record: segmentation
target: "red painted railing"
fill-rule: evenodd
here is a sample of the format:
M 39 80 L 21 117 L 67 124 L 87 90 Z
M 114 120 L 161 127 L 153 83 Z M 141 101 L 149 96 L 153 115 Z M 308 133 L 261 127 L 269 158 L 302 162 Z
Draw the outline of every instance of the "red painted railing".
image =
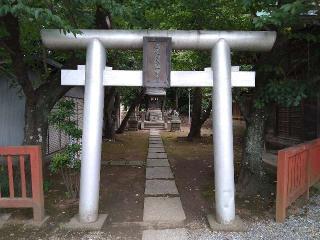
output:
M 307 200 L 309 197 L 309 188 L 318 181 L 320 180 L 320 139 L 319 139 L 278 151 L 277 174 L 277 188 L 276 211 L 276 222 L 283 222 L 286 216 L 286 210 L 296 199 L 303 195 L 304 195 Z
M 43 184 L 42 163 L 41 148 L 38 146 L 20 146 L 18 147 L 0 147 L 0 157 L 4 157 L 4 162 L 3 166 L 7 166 L 8 184 L 9 196 L 1 196 L 1 187 L 0 190 L 0 208 L 33 208 L 33 214 L 35 222 L 42 222 L 44 219 L 44 203 Z M 28 183 L 27 179 L 28 172 L 26 175 L 26 166 L 27 160 L 29 160 L 31 176 L 31 194 L 28 194 L 27 187 Z M 20 175 L 20 182 L 19 197 L 15 192 L 19 183 L 15 183 L 15 178 L 16 180 L 18 175 Z M 18 168 L 16 165 L 20 165 L 19 166 L 19 171 L 13 171 Z M 0 187 L 2 185 L 0 182 Z

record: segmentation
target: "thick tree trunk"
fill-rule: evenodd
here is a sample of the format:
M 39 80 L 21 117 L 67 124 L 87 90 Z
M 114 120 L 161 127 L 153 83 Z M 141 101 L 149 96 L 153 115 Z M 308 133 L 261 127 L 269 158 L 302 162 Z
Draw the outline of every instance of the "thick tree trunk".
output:
M 47 140 L 48 120 L 49 110 L 44 106 L 40 106 L 37 104 L 29 103 L 31 102 L 27 99 L 25 107 L 25 133 L 24 144 L 27 145 L 41 145 L 42 148 L 42 152 L 45 153 L 46 152 Z
M 48 127 L 48 117 L 52 109 L 58 100 L 61 99 L 70 88 L 71 87 L 60 86 L 60 82 L 55 78 L 51 78 L 52 82 L 48 82 L 49 87 L 45 84 L 33 92 L 36 94 L 26 97 L 25 112 L 25 116 L 24 145 L 41 145 L 43 154 L 46 154 Z
M 202 89 L 200 88 L 195 88 L 193 91 L 192 109 L 191 120 L 191 125 L 190 130 L 188 135 L 188 139 L 192 140 L 194 138 L 200 138 L 201 136 L 201 130 L 202 122 L 201 118 L 202 110 Z
M 251 195 L 259 193 L 266 193 L 266 189 L 268 188 L 267 177 L 262 159 L 263 151 L 264 153 L 265 133 L 267 117 L 267 113 L 265 109 L 258 109 L 254 108 L 248 118 L 244 144 L 243 154 L 243 158 L 237 185 L 238 194 L 242 197 L 247 195 Z
M 24 144 L 29 145 L 42 145 L 43 154 L 45 152 L 46 148 L 48 124 L 48 115 L 55 104 L 71 87 L 62 86 L 58 80 L 60 75 L 58 69 L 53 70 L 47 78 L 42 80 L 41 85 L 37 88 L 34 87 L 32 82 L 28 76 L 28 66 L 26 65 L 24 60 L 25 56 L 20 41 L 20 27 L 18 18 L 9 13 L 0 17 L 1 21 L 4 25 L 8 34 L 7 38 L 0 39 L 1 45 L 4 46 L 10 55 L 12 62 L 13 69 L 17 82 L 21 87 L 26 98 L 25 113 L 25 131 Z M 96 25 L 101 28 L 109 28 L 106 23 L 105 15 L 102 11 L 101 7 L 97 6 Z M 68 61 L 68 63 L 64 65 L 68 67 L 79 64 L 79 60 L 74 57 Z
M 135 99 L 129 108 L 129 109 L 126 115 L 122 121 L 119 128 L 117 129 L 116 133 L 119 134 L 123 133 L 127 125 L 127 123 L 131 115 L 134 111 L 136 107 L 140 104 L 144 97 L 144 90 L 140 90 L 142 91 L 137 95 Z

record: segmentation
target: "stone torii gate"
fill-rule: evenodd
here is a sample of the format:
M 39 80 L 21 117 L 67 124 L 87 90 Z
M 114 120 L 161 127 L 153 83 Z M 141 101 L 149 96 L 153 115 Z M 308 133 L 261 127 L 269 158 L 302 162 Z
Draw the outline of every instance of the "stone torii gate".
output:
M 171 38 L 173 49 L 186 50 L 190 49 L 201 50 L 211 50 L 212 54 L 211 65 L 212 71 L 203 71 L 205 82 L 195 82 L 191 81 L 195 73 L 189 72 L 182 73 L 172 72 L 171 87 L 214 87 L 212 96 L 213 106 L 213 139 L 215 144 L 214 155 L 216 219 L 218 223 L 229 225 L 235 220 L 235 196 L 232 115 L 232 94 L 231 89 L 233 85 L 231 81 L 234 75 L 231 71 L 231 49 L 237 51 L 270 51 L 276 39 L 276 32 L 228 31 L 185 31 L 177 30 L 173 31 L 141 30 L 80 30 L 81 34 L 75 34 L 70 33 L 64 34 L 59 30 L 43 30 L 41 34 L 44 45 L 52 49 L 87 49 L 85 73 L 85 82 L 82 76 L 76 84 L 75 78 L 71 78 L 68 84 L 85 85 L 84 110 L 80 190 L 79 219 L 81 223 L 86 224 L 97 221 L 98 216 L 102 131 L 104 96 L 104 86 L 143 86 L 141 73 L 137 71 L 117 73 L 119 77 L 122 73 L 123 80 L 119 81 L 113 75 L 116 71 L 105 71 L 106 57 L 106 49 L 142 49 L 144 37 L 164 37 Z M 138 74 L 135 81 L 131 81 L 132 74 Z M 237 72 L 238 76 L 242 74 L 253 74 Z

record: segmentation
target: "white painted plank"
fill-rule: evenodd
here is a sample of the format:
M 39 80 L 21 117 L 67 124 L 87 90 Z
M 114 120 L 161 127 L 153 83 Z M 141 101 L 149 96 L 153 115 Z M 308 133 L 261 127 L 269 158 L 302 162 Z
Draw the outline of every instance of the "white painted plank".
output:
M 171 71 L 171 87 L 209 87 L 213 86 L 212 71 Z M 142 71 L 116 70 L 106 70 L 104 73 L 104 86 L 142 86 L 143 81 L 142 78 Z M 61 70 L 61 84 L 64 85 L 83 86 L 85 82 L 85 70 Z M 250 72 L 242 71 L 240 72 L 232 72 L 231 75 L 232 87 L 255 87 L 255 72 Z

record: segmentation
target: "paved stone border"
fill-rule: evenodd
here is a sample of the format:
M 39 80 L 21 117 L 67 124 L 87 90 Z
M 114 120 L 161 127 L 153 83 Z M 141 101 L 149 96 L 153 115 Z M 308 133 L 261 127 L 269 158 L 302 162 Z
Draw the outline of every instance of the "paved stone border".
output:
M 180 228 L 178 229 L 174 229 L 156 230 L 147 230 L 143 231 L 143 233 L 142 240 L 187 240 L 188 238 L 187 230 L 184 228 Z
M 143 166 L 145 165 L 145 161 L 138 161 L 140 160 L 134 161 L 118 160 L 112 160 L 110 161 L 101 161 L 101 164 L 107 166 Z

